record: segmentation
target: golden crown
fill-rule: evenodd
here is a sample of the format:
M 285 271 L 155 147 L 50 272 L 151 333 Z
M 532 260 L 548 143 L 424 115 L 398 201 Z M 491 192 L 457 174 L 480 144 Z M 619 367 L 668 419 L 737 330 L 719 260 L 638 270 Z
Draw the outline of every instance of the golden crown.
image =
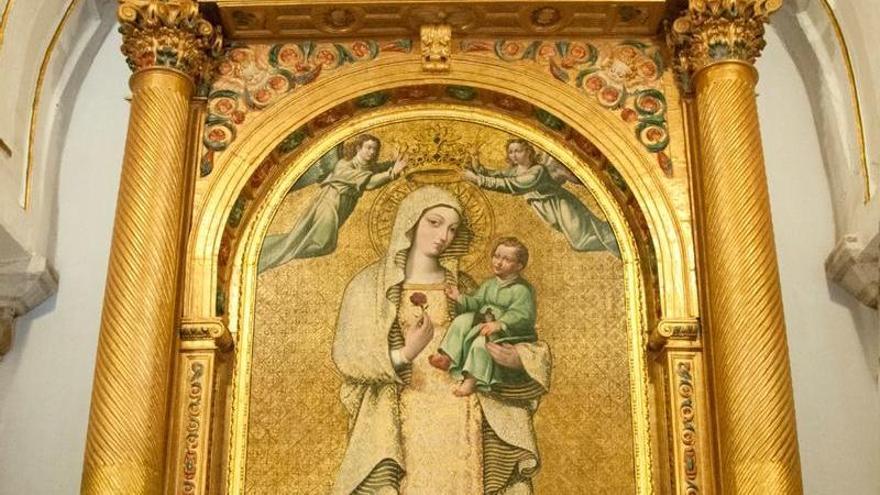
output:
M 412 129 L 412 133 L 392 139 L 389 144 L 398 150 L 399 154 L 407 160 L 408 166 L 403 173 L 408 180 L 418 183 L 452 183 L 460 181 L 462 173 L 473 161 L 473 157 L 478 155 L 482 146 L 480 135 L 462 136 L 449 126 L 437 123 L 430 126 Z

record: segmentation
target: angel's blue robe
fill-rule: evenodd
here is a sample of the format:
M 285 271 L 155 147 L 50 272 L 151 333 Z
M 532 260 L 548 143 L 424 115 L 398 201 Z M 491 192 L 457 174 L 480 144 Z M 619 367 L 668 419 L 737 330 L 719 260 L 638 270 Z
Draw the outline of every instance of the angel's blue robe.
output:
M 360 164 L 356 157 L 352 159 L 339 159 L 332 171 L 320 184 L 320 191 L 309 207 L 299 218 L 293 229 L 287 233 L 267 236 L 264 242 L 258 266 L 259 272 L 285 263 L 293 259 L 318 257 L 332 253 L 336 248 L 339 230 L 351 214 L 364 191 L 380 187 L 393 180 L 392 172 L 390 167 L 381 172 L 373 172 L 370 167 Z
M 572 193 L 551 177 L 546 168 L 541 165 L 533 165 L 523 172 L 518 171 L 513 167 L 502 170 L 494 170 L 482 169 L 478 170 L 478 186 L 485 189 L 517 195 L 522 195 L 534 211 L 551 227 L 562 233 L 575 251 L 600 251 L 607 250 L 619 257 L 619 248 L 610 226 L 593 215 L 585 205 Z

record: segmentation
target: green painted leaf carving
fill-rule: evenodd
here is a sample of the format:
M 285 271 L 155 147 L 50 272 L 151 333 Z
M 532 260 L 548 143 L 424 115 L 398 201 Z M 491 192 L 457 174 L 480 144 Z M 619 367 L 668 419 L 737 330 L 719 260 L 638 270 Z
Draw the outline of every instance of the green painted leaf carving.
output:
M 540 122 L 547 127 L 556 131 L 563 131 L 566 127 L 565 123 L 562 120 L 548 112 L 542 109 L 537 108 L 535 111 L 535 116 L 538 120 Z

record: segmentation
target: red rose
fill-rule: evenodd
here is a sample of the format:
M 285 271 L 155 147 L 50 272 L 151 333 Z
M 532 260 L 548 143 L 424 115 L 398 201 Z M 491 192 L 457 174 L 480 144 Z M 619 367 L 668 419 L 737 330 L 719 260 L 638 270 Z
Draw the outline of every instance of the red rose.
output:
M 541 46 L 538 52 L 539 56 L 547 58 L 552 57 L 556 55 L 556 50 L 554 46 L 550 44 L 546 44 Z
M 291 65 L 296 62 L 300 59 L 300 55 L 298 51 L 294 48 L 290 47 L 285 47 L 279 54 L 279 60 L 286 65 Z
M 569 51 L 570 56 L 574 57 L 576 59 L 581 59 L 586 58 L 588 53 L 585 47 L 581 45 L 576 44 L 572 45 Z
M 322 49 L 316 54 L 315 59 L 323 66 L 328 68 L 334 66 L 337 59 L 337 55 L 331 51 L 327 49 Z
M 245 51 L 241 50 L 235 50 L 230 54 L 230 58 L 235 62 L 239 62 L 239 63 L 243 61 L 247 58 L 247 55 Z
M 587 78 L 585 82 L 587 89 L 594 92 L 600 90 L 605 84 L 604 80 L 598 76 L 592 76 Z
M 270 99 L 271 95 L 268 90 L 267 91 L 264 87 L 256 92 L 255 97 L 256 101 L 260 103 L 264 103 L 268 101 Z
M 604 101 L 608 103 L 614 103 L 619 99 L 620 95 L 620 91 L 612 87 L 607 87 L 601 91 L 601 96 Z
M 410 297 L 410 301 L 413 305 L 424 308 L 427 304 L 427 297 L 424 293 L 420 292 L 414 292 Z
M 368 44 L 362 41 L 359 41 L 352 44 L 352 51 L 357 57 L 362 58 L 370 53 L 370 48 Z
M 655 98 L 649 97 L 645 97 L 640 102 L 640 106 L 646 111 L 653 113 L 657 112 L 660 108 L 660 102 Z
M 638 70 L 641 75 L 645 78 L 652 79 L 657 76 L 657 68 L 653 62 L 647 61 L 639 65 Z
M 274 90 L 279 91 L 283 89 L 287 84 L 287 80 L 283 77 L 279 76 L 275 76 L 270 79 L 268 83 L 270 87 Z
M 213 142 L 222 142 L 226 137 L 226 133 L 220 129 L 214 128 L 208 135 L 208 139 Z
M 633 110 L 629 108 L 626 108 L 621 111 L 621 118 L 625 121 L 629 123 L 635 122 L 638 118 L 637 113 Z
M 656 128 L 650 128 L 646 133 L 646 138 L 651 142 L 658 142 L 663 136 L 663 132 Z
M 219 113 L 224 114 L 228 114 L 234 107 L 233 103 L 228 99 L 221 99 L 216 103 L 215 108 Z

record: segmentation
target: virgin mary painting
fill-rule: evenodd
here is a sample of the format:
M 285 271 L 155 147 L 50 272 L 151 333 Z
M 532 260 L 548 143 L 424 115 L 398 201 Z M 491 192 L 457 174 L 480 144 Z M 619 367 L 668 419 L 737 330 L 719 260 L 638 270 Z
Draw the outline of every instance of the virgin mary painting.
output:
M 436 351 L 453 316 L 453 304 L 448 300 L 443 288 L 452 285 L 468 291 L 469 277 L 458 271 L 458 259 L 468 251 L 471 234 L 459 200 L 439 187 L 427 186 L 415 190 L 403 199 L 396 214 L 387 253 L 356 275 L 345 288 L 332 349 L 332 360 L 342 376 L 341 398 L 349 418 L 347 446 L 332 489 L 333 494 L 533 494 L 532 482 L 541 464 L 533 421 L 539 398 L 549 391 L 551 364 L 549 347 L 541 341 L 515 344 L 486 344 L 496 364 L 525 372 L 528 381 L 460 398 L 450 393 L 456 384 L 451 376 L 430 366 L 427 357 Z M 426 296 L 426 301 L 410 297 L 417 292 Z

